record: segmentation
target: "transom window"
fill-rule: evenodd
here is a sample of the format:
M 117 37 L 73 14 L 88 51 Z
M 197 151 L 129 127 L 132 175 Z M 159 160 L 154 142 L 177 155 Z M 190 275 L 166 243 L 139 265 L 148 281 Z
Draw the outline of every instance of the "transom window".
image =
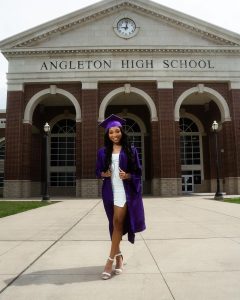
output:
M 143 141 L 140 127 L 139 126 L 133 119 L 127 118 L 123 118 L 126 120 L 126 124 L 124 125 L 123 126 L 124 132 L 128 134 L 130 142 L 130 144 L 137 148 L 138 153 L 140 162 L 143 167 L 142 155 L 143 151 Z
M 54 125 L 51 132 L 51 147 L 50 154 L 51 152 L 50 167 L 51 170 L 50 175 L 50 182 L 51 186 L 76 186 L 75 164 L 76 166 L 75 155 L 75 132 L 76 130 L 75 121 L 69 119 L 65 119 L 61 120 Z

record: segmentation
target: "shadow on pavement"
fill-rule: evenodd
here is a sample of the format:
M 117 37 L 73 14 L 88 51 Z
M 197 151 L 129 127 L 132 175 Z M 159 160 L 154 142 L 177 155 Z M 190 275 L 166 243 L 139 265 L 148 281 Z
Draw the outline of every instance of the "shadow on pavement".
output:
M 21 275 L 14 281 L 13 281 L 15 277 L 5 280 L 6 285 L 10 284 L 12 286 L 17 286 L 36 285 L 49 284 L 60 285 L 74 283 L 84 282 L 97 281 L 101 280 L 102 282 L 101 275 L 102 271 L 103 273 L 104 266 L 92 266 L 88 267 L 84 267 L 64 269 L 58 269 L 38 271 Z

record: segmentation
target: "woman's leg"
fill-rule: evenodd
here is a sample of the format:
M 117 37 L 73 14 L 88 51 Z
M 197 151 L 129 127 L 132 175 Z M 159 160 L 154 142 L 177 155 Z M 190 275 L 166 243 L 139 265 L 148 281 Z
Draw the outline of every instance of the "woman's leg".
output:
M 112 259 L 116 254 L 120 253 L 120 243 L 122 239 L 123 232 L 123 228 L 124 222 L 126 215 L 127 211 L 127 207 L 125 203 L 124 207 L 122 207 L 114 206 L 113 226 L 112 242 L 111 246 L 110 255 L 109 255 Z M 108 260 L 105 267 L 104 271 L 110 273 L 111 273 L 112 269 L 112 264 L 114 263 Z M 120 257 L 119 257 L 118 258 L 119 263 L 122 258 Z

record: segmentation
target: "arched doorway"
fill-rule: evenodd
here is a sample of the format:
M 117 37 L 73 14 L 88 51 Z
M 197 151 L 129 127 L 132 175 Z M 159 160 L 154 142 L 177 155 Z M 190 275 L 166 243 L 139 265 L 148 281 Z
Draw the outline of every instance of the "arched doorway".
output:
M 126 85 L 122 88 L 118 88 L 110 92 L 103 100 L 100 106 L 99 113 L 99 120 L 103 119 L 112 114 L 116 114 L 127 120 L 125 128 L 129 136 L 131 141 L 138 151 L 142 165 L 143 194 L 151 194 L 151 169 L 152 165 L 151 158 L 151 138 L 150 134 L 151 130 L 151 120 L 157 120 L 156 109 L 154 102 L 147 94 L 139 89 L 128 86 L 128 89 L 126 93 Z M 148 157 L 148 164 L 144 163 Z
M 40 196 L 42 193 L 42 185 L 45 180 L 44 170 L 45 154 L 46 156 L 43 139 L 43 127 L 46 122 L 50 123 L 51 135 L 50 151 L 51 155 L 49 169 L 48 167 L 50 182 L 50 196 L 57 196 L 64 195 L 76 196 L 76 174 L 75 151 L 75 140 L 76 122 L 81 122 L 81 112 L 78 100 L 69 92 L 58 88 L 53 84 L 50 88 L 44 89 L 37 93 L 31 98 L 26 106 L 24 114 L 24 126 L 31 126 L 29 132 L 29 136 L 26 135 L 27 141 L 29 157 L 28 157 L 30 169 L 29 174 L 31 174 L 30 183 L 31 196 Z
M 227 102 L 220 93 L 211 88 L 206 87 L 202 84 L 200 84 L 195 87 L 189 89 L 182 93 L 176 102 L 174 112 L 176 121 L 179 121 L 181 173 L 182 179 L 182 192 L 186 193 L 195 192 L 212 192 L 214 189 L 214 184 L 216 180 L 216 167 L 215 162 L 216 150 L 214 146 L 211 128 L 213 121 L 217 120 L 221 126 L 225 122 L 231 121 L 229 108 Z M 222 151 L 223 132 L 219 131 L 219 136 L 220 142 L 218 151 L 222 162 L 224 161 L 224 150 Z M 221 163 L 220 173 L 221 183 L 226 175 L 223 167 L 224 163 Z

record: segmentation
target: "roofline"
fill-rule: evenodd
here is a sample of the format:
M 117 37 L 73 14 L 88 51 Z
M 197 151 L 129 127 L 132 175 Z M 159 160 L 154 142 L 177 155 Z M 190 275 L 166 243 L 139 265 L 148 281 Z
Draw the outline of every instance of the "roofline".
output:
M 205 53 L 214 54 L 230 53 L 233 54 L 235 53 L 240 54 L 240 46 L 191 46 L 193 47 L 178 45 L 180 46 L 168 46 L 148 46 L 124 47 L 120 46 L 110 47 L 62 47 L 61 49 L 57 48 L 38 48 L 8 49 L 2 51 L 2 54 L 7 58 L 16 57 L 26 57 L 30 55 L 43 56 L 51 54 L 54 60 L 54 55 L 65 54 L 67 55 L 77 53 L 77 54 L 96 53 L 162 53 L 166 54 L 173 53 L 190 53 L 201 54 Z
M 144 12 L 148 12 L 158 17 L 162 20 L 176 26 L 181 26 L 186 30 L 191 30 L 197 33 L 205 35 L 205 37 L 210 39 L 214 37 L 220 40 L 222 39 L 225 44 L 240 45 L 240 34 L 228 30 L 199 19 L 149 0 L 104 0 L 68 14 L 44 23 L 0 41 L 0 47 L 2 50 L 16 47 L 21 48 L 25 46 L 24 43 L 28 44 L 37 40 L 43 39 L 59 31 L 67 30 L 71 27 L 90 20 L 94 16 L 100 15 L 103 13 L 111 12 L 115 8 L 120 8 L 125 6 L 138 8 Z M 79 21 L 82 17 L 83 20 Z

